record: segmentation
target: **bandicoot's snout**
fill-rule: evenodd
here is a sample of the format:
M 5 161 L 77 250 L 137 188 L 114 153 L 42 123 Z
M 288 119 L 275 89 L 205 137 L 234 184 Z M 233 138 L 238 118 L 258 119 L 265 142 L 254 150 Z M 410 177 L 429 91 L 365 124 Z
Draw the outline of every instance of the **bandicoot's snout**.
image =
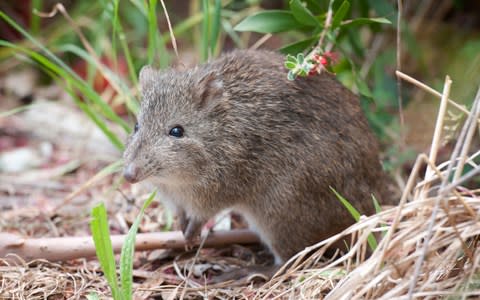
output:
M 124 178 L 129 182 L 131 183 L 135 183 L 139 181 L 138 178 L 139 169 L 135 164 L 131 163 L 124 167 L 123 174 Z

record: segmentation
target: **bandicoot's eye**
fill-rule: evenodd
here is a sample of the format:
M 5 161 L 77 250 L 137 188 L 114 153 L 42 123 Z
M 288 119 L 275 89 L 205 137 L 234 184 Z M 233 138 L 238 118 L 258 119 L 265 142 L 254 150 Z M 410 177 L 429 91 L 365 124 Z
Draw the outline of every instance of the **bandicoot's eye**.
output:
M 138 122 L 136 122 L 134 128 L 134 133 L 135 133 L 139 130 L 139 126 Z
M 174 137 L 179 138 L 183 136 L 184 134 L 184 129 L 180 126 L 176 126 L 170 129 L 172 130 L 169 131 L 169 135 Z

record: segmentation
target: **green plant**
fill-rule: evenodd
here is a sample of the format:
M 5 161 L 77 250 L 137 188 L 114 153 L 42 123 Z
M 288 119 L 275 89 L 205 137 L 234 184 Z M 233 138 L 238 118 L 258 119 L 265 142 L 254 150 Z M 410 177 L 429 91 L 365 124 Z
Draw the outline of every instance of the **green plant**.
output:
M 347 31 L 349 28 L 360 25 L 376 23 L 390 24 L 390 21 L 383 17 L 377 18 L 360 18 L 346 19 L 351 5 L 349 1 L 342 1 L 339 6 L 340 1 L 329 1 L 328 8 L 323 8 L 311 1 L 289 0 L 289 10 L 279 10 L 261 11 L 245 19 L 236 26 L 234 30 L 243 31 L 252 31 L 262 33 L 276 33 L 296 30 L 300 30 L 307 33 L 307 38 L 285 46 L 279 50 L 287 55 L 285 66 L 289 69 L 288 78 L 293 81 L 297 76 L 304 76 L 313 75 L 322 71 L 334 57 L 330 50 L 336 42 L 337 38 L 341 35 L 342 31 Z M 317 45 L 306 54 L 298 53 Z
M 112 292 L 112 297 L 116 300 L 127 300 L 132 299 L 132 287 L 133 279 L 132 275 L 134 250 L 136 234 L 145 209 L 150 205 L 154 198 L 156 193 L 154 192 L 149 197 L 143 205 L 140 212 L 136 218 L 129 231 L 122 247 L 119 270 L 120 272 L 120 283 L 117 276 L 117 270 L 111 241 L 107 215 L 105 207 L 103 203 L 101 203 L 92 209 L 90 226 L 96 250 L 98 260 Z
M 357 223 L 360 219 L 361 214 L 359 212 L 356 208 L 351 205 L 349 201 L 342 196 L 332 187 L 329 187 L 332 191 L 353 217 Z M 370 233 L 368 236 L 367 241 L 371 250 L 374 251 L 377 247 L 377 242 L 373 234 Z M 376 201 L 376 199 L 374 199 L 374 204 Z

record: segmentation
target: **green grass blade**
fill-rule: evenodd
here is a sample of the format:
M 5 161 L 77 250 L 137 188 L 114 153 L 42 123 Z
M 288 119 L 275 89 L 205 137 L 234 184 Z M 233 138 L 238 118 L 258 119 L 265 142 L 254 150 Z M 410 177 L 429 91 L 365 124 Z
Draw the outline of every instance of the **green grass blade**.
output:
M 148 10 L 145 6 L 145 2 L 141 0 L 130 0 L 131 3 L 145 16 L 149 15 L 148 14 Z
M 40 16 L 38 16 L 35 12 L 42 11 L 43 1 L 44 0 L 32 0 L 31 2 L 32 12 L 30 15 L 31 19 L 30 20 L 30 31 L 31 31 L 33 35 L 38 36 L 38 35 L 40 28 Z
M 70 93 L 78 107 L 92 120 L 107 137 L 112 143 L 116 148 L 123 151 L 124 147 L 124 145 L 122 141 L 109 129 L 105 122 L 98 117 L 87 104 L 81 101 L 77 98 L 73 92 Z
M 18 107 L 15 108 L 8 111 L 0 112 L 0 119 L 25 111 L 34 107 L 39 106 L 39 104 L 28 104 L 30 105 L 25 105 Z
M 221 0 L 215 0 L 215 5 L 213 13 L 212 25 L 210 39 L 209 46 L 210 44 L 210 53 L 213 57 L 216 53 L 220 31 L 221 23 L 221 12 L 222 8 L 221 4 Z
M 382 210 L 380 205 L 378 201 L 374 195 L 372 193 L 371 197 L 372 195 L 372 199 L 376 213 L 380 213 Z
M 232 40 L 238 48 L 244 48 L 243 43 L 240 37 L 233 29 L 233 27 L 229 21 L 225 20 L 221 20 L 222 27 L 224 31 Z
M 347 209 L 357 223 L 359 220 L 361 215 L 357 209 L 350 204 L 348 200 L 347 200 L 342 196 L 332 187 L 330 187 L 330 188 L 336 196 Z M 367 238 L 367 241 L 372 251 L 376 249 L 377 247 L 377 242 L 373 234 L 369 234 Z
M 118 5 L 119 0 L 112 0 L 113 4 L 112 23 L 112 35 L 111 39 L 112 47 L 111 46 L 112 51 L 112 55 L 114 59 L 115 65 L 116 68 L 118 65 L 117 43 L 116 33 L 117 34 L 119 20 L 118 19 Z
M 354 219 L 354 220 L 358 222 L 361 216 L 358 210 L 350 204 L 348 200 L 347 200 L 342 196 L 332 187 L 330 187 L 330 188 L 341 202 L 344 206 L 347 209 Z
M 136 218 L 129 231 L 123 244 L 122 249 L 120 261 L 120 270 L 121 284 L 122 292 L 126 300 L 131 300 L 132 292 L 132 284 L 133 280 L 132 275 L 133 271 L 133 258 L 135 243 L 136 236 L 140 222 L 143 216 L 145 209 L 150 205 L 154 198 L 157 192 L 153 192 L 145 202 L 139 214 Z
M 118 284 L 118 280 L 116 272 L 116 267 L 112 245 L 110 238 L 110 234 L 107 215 L 105 207 L 103 203 L 100 203 L 91 210 L 91 217 L 90 226 L 96 250 L 97 257 L 103 272 L 112 291 L 112 295 L 115 300 L 120 299 L 121 295 Z
M 157 31 L 157 19 L 156 14 L 157 0 L 149 0 L 148 13 L 147 19 L 148 21 L 148 39 L 147 62 L 150 66 L 153 63 L 155 55 L 157 51 L 156 47 L 158 38 Z
M 207 61 L 209 54 L 209 39 L 210 19 L 209 4 L 209 0 L 202 0 L 202 10 L 203 16 L 202 29 L 201 50 L 201 61 L 203 62 Z
M 114 27 L 116 29 L 114 32 L 117 36 L 121 46 L 126 61 L 130 79 L 134 85 L 138 85 L 137 75 L 136 74 L 131 54 L 126 40 L 126 36 L 120 21 L 118 17 L 119 4 L 120 0 L 114 0 L 114 17 L 115 15 L 114 22 L 115 22 Z

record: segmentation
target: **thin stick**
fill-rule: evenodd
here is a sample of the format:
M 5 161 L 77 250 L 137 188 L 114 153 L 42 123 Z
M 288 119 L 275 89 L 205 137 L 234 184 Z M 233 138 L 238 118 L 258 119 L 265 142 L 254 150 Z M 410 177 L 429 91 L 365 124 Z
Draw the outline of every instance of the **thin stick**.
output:
M 396 76 L 397 76 L 428 92 L 429 93 L 436 96 L 440 98 L 443 97 L 441 93 L 437 91 L 423 83 L 397 70 L 396 72 Z M 452 99 L 448 99 L 449 104 L 450 104 L 462 112 L 468 115 L 471 113 L 465 108 L 467 107 L 460 105 L 453 100 Z
M 413 296 L 414 289 L 418 280 L 420 273 L 421 267 L 425 259 L 433 232 L 433 227 L 435 223 L 436 217 L 439 210 L 440 202 L 442 198 L 443 194 L 438 194 L 436 197 L 435 204 L 429 221 L 426 238 L 423 243 L 422 253 L 417 260 L 413 274 L 413 278 L 410 282 L 408 293 L 408 299 L 411 300 Z M 450 80 L 449 76 L 446 76 L 443 93 L 440 106 L 433 138 L 429 161 L 435 163 L 442 129 L 444 116 L 446 111 L 447 102 L 449 97 L 450 89 L 452 81 Z M 425 177 L 429 179 L 433 174 L 432 168 L 428 165 Z M 423 187 L 423 191 L 426 193 L 429 185 L 428 183 Z M 448 180 L 449 174 L 447 173 L 443 180 L 443 181 Z
M 178 53 L 176 40 L 175 38 L 169 17 L 168 12 L 165 5 L 164 0 L 161 0 L 161 2 L 167 22 L 171 39 L 173 48 L 177 58 L 179 57 Z
M 438 155 L 438 149 L 440 145 L 440 140 L 443 128 L 443 123 L 445 116 L 451 86 L 452 82 L 447 74 L 445 81 L 443 93 L 441 100 L 439 111 L 437 117 L 434 134 L 432 140 L 432 142 L 429 156 L 429 160 L 434 164 L 436 163 L 437 153 Z M 428 179 L 434 174 L 431 168 L 428 164 L 425 175 L 425 179 Z M 427 183 L 424 187 L 424 191 L 428 190 L 429 186 Z
M 333 15 L 333 11 L 332 6 L 334 1 L 332 0 L 330 0 L 326 18 L 324 28 L 322 31 L 321 35 L 316 47 L 314 47 L 320 49 L 325 37 L 328 30 L 330 29 Z
M 401 28 L 401 22 L 403 9 L 403 5 L 402 0 L 397 0 L 398 12 L 397 20 L 396 43 L 396 66 L 397 70 L 401 70 L 401 57 L 402 53 L 401 34 L 402 33 Z M 401 146 L 403 147 L 405 144 L 405 133 L 404 135 L 405 129 L 403 109 L 402 88 L 402 81 L 398 79 L 397 82 L 397 88 L 398 100 L 399 110 L 400 126 Z
M 262 45 L 269 39 L 270 39 L 273 35 L 269 33 L 267 34 L 266 34 L 254 43 L 249 49 L 250 49 L 254 50 L 259 48 Z
M 397 210 L 394 219 L 390 228 L 387 232 L 386 236 L 384 237 L 385 245 L 375 268 L 374 274 L 378 272 L 386 255 L 386 251 L 388 250 L 388 246 L 399 223 L 401 218 L 401 214 L 402 210 L 406 203 L 408 195 L 413 188 L 421 167 L 423 159 L 426 158 L 425 154 L 420 154 L 422 155 L 418 156 L 408 180 L 399 204 L 396 209 Z
M 19 235 L 7 233 L 0 233 L 0 258 L 6 257 L 10 254 L 14 254 L 21 257 L 27 261 L 42 258 L 51 261 L 63 261 L 85 257 L 91 257 L 95 256 L 95 248 L 92 237 L 72 237 L 50 238 L 25 238 Z M 172 232 L 148 233 L 138 234 L 135 243 L 135 251 L 141 251 L 159 249 L 184 249 L 186 244 L 182 232 L 178 231 Z M 232 231 L 221 231 L 210 233 L 205 241 L 205 247 L 219 247 L 231 244 L 246 244 L 255 243 L 259 241 L 257 236 L 252 232 L 248 230 L 234 230 Z M 119 254 L 126 236 L 124 235 L 112 235 L 111 239 L 114 252 Z

